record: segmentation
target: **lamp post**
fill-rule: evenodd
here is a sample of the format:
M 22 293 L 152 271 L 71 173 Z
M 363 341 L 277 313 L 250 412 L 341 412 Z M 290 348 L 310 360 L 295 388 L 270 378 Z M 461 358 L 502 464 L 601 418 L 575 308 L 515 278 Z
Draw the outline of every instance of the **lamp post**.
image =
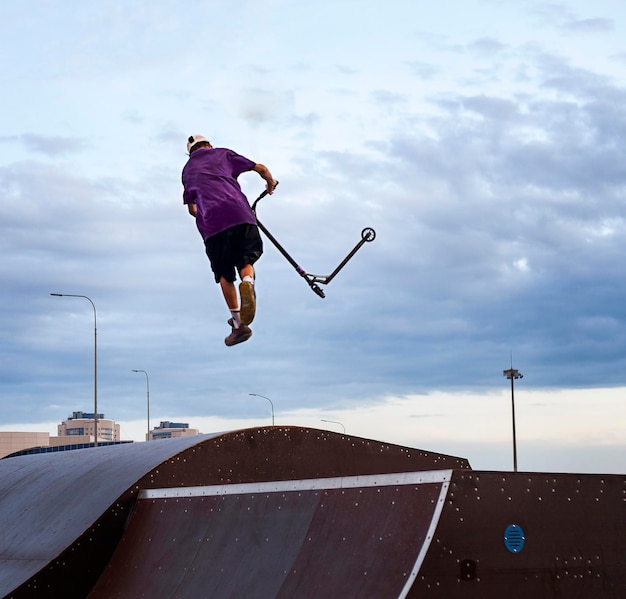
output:
M 346 431 L 345 427 L 341 422 L 332 420 L 322 419 L 320 420 L 323 422 L 336 424 L 342 427 L 344 433 L 345 435 Z
M 504 376 L 511 381 L 511 390 L 512 412 L 512 422 L 513 444 L 513 452 L 514 468 L 514 472 L 517 472 L 517 459 L 516 436 L 515 411 L 514 398 L 514 380 L 523 378 L 523 376 L 517 369 L 511 368 L 503 371 Z
M 51 293 L 50 296 L 63 297 L 74 297 L 83 298 L 89 301 L 92 305 L 94 316 L 94 446 L 98 447 L 98 418 L 97 395 L 97 321 L 96 308 L 94 302 L 88 296 L 84 295 L 71 294 Z
M 137 373 L 144 373 L 146 378 L 146 382 L 147 404 L 147 427 L 148 435 L 146 439 L 148 442 L 150 431 L 150 397 L 149 382 L 149 378 L 148 374 L 145 370 L 141 370 L 133 369 L 132 372 Z
M 272 401 L 267 397 L 254 393 L 249 393 L 250 396 L 255 396 L 260 397 L 265 399 L 269 402 L 271 406 L 272 422 L 272 426 L 274 426 L 274 407 Z

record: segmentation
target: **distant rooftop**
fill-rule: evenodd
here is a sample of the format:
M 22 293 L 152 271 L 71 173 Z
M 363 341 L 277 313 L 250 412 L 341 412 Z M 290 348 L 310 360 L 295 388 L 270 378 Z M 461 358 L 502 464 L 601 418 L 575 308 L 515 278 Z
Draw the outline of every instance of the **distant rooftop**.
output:
M 95 443 L 92 442 L 88 443 L 81 443 L 57 446 L 47 446 L 31 448 L 15 452 L 4 457 L 3 459 L 20 456 L 44 453 L 54 453 L 86 448 L 95 447 Z M 133 441 L 99 441 L 97 447 L 133 443 Z
M 156 431 L 156 429 L 185 429 L 189 428 L 189 424 L 187 423 L 179 423 L 167 421 L 161 421 L 159 426 L 158 427 L 154 427 Z
M 85 419 L 94 419 L 94 413 L 91 413 L 79 411 L 72 412 L 72 416 L 68 417 L 68 420 Z M 98 419 L 104 419 L 105 417 L 104 413 L 98 413 Z

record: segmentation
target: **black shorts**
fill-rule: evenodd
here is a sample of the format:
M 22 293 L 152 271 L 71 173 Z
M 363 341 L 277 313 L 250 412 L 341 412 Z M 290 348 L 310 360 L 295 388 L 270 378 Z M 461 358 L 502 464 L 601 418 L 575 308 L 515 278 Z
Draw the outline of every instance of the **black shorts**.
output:
M 212 270 L 215 276 L 217 284 L 223 276 L 230 283 L 236 280 L 235 268 L 238 272 L 245 266 L 254 264 L 261 256 L 263 252 L 263 243 L 257 226 L 248 224 L 237 225 L 210 237 L 205 240 L 206 253 L 210 261 Z

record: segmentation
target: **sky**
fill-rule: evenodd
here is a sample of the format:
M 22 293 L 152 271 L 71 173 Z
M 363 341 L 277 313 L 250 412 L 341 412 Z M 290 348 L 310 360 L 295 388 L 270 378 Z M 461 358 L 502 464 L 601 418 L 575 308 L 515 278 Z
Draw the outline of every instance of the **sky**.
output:
M 151 427 L 163 420 L 186 422 L 205 433 L 270 423 L 273 408 L 276 424 L 315 427 L 468 458 L 475 469 L 512 469 L 512 407 L 510 383 L 502 373 L 512 365 L 523 374 L 514 387 L 518 461 L 520 470 L 619 473 L 626 472 L 626 112 L 626 6 L 620 1 L 475 0 L 366 2 L 349 0 L 205 2 L 35 0 L 1 8 L 0 72 L 3 94 L 0 136 L 0 430 L 50 431 L 75 411 L 93 412 L 94 323 L 97 329 L 98 410 L 121 424 L 123 439 L 143 440 L 147 427 L 147 392 L 149 383 Z M 269 241 L 257 266 L 258 307 L 251 340 L 235 347 L 224 346 L 229 314 L 211 273 L 200 235 L 183 205 L 180 173 L 187 159 L 185 141 L 193 133 L 268 166 L 280 185 L 258 204 L 258 218 L 308 273 L 329 275 L 370 227 L 376 231 L 318 298 Z M 252 203 L 265 185 L 255 173 L 245 173 L 238 180 Z M 87 298 L 55 297 L 50 293 L 83 295 Z

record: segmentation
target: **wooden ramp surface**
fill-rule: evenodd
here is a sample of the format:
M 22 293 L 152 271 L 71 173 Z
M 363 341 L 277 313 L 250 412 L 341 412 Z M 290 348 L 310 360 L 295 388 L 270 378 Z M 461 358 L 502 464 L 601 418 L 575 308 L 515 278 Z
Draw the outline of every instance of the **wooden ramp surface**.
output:
M 378 599 L 406 597 L 430 543 L 445 498 L 451 471 L 441 471 L 293 481 L 278 483 L 249 484 L 147 491 L 141 494 L 129 526 L 104 574 L 89 598 L 192 597 L 199 599 L 225 597 L 267 598 L 374 597 Z

